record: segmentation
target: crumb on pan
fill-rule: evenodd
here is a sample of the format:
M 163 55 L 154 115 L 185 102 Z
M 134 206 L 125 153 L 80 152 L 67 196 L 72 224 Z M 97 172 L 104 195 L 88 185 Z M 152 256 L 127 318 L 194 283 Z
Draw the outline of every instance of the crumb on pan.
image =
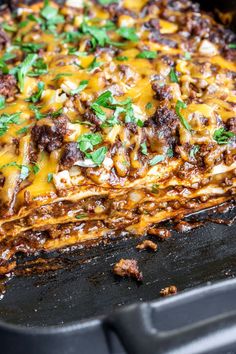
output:
M 158 247 L 157 244 L 150 240 L 145 240 L 141 243 L 139 243 L 136 247 L 136 249 L 141 250 L 150 249 L 154 251 L 156 251 Z
M 113 273 L 119 276 L 124 277 L 131 277 L 137 280 L 138 281 L 142 281 L 143 277 L 143 276 L 138 267 L 137 261 L 134 259 L 120 259 L 115 265 L 113 269 Z

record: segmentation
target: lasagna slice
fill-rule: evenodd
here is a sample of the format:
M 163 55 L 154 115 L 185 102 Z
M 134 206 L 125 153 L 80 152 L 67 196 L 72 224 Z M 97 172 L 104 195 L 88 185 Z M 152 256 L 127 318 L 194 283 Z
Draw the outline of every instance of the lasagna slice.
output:
M 31 6 L 19 6 L 14 15 L 6 10 L 1 13 L 0 36 L 0 273 L 7 273 L 16 266 L 15 255 L 20 252 L 33 255 L 41 251 L 49 251 L 92 240 L 96 240 L 122 232 L 138 235 L 148 233 L 161 221 L 182 216 L 217 205 L 234 198 L 236 183 L 236 112 L 235 79 L 236 75 L 235 52 L 236 42 L 234 34 L 217 23 L 208 15 L 200 11 L 198 5 L 187 0 L 172 1 L 160 0 L 91 1 L 69 1 L 60 7 L 54 2 L 45 1 Z

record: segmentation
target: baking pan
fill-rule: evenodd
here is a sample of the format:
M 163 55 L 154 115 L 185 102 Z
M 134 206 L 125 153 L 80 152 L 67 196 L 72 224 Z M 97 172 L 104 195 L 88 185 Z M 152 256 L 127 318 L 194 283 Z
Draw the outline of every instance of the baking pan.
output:
M 178 354 L 207 353 L 236 354 L 236 279 L 236 225 L 229 226 L 208 222 L 202 227 L 183 234 L 173 232 L 172 238 L 160 243 L 157 253 L 147 252 L 139 252 L 134 248 L 141 239 L 131 238 L 120 238 L 106 245 L 99 245 L 88 250 L 78 249 L 67 251 L 60 254 L 60 261 L 64 268 L 44 273 L 38 273 L 15 277 L 7 285 L 7 290 L 0 302 L 0 354 L 160 354 L 173 353 Z M 137 283 L 128 279 L 115 278 L 111 271 L 113 266 L 121 258 L 136 258 L 145 277 L 142 283 Z M 177 285 L 179 294 L 163 300 L 157 299 L 162 288 L 170 285 Z M 224 217 L 231 218 L 236 214 L 234 208 Z M 56 252 L 50 255 L 50 259 L 59 257 Z M 231 6 L 235 6 L 235 1 L 231 2 Z M 205 218 L 206 214 L 198 216 Z

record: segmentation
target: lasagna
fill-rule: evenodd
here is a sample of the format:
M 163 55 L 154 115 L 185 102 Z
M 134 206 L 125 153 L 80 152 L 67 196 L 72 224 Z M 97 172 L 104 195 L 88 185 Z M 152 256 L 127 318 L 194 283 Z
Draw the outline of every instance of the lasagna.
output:
M 236 110 L 235 81 L 236 75 L 235 52 L 236 44 L 235 35 L 199 9 L 198 5 L 188 0 L 100 0 L 76 1 L 70 0 L 61 5 L 50 1 L 37 2 L 32 5 L 18 5 L 13 13 L 6 9 L 1 10 L 0 27 L 0 273 L 7 273 L 16 266 L 16 255 L 21 252 L 32 255 L 104 238 L 123 232 L 138 235 L 154 232 L 160 222 L 218 205 L 234 198 L 236 189 Z

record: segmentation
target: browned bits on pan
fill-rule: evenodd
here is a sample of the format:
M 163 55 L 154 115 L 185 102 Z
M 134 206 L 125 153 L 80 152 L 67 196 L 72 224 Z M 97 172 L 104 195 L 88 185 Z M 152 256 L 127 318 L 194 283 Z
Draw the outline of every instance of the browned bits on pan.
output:
M 142 281 L 143 277 L 143 276 L 138 267 L 137 261 L 134 259 L 122 259 L 116 263 L 113 269 L 113 273 L 119 276 L 124 277 L 131 277 L 137 280 L 138 281 Z
M 157 236 L 162 239 L 166 239 L 172 236 L 171 235 L 171 234 L 170 230 L 169 230 L 165 228 L 157 228 L 153 227 L 148 230 L 148 234 L 152 235 Z
M 191 223 L 183 221 L 179 222 L 175 227 L 175 230 L 179 232 L 187 232 L 192 230 L 193 229 L 203 226 L 204 223 L 202 222 L 197 222 Z
M 163 288 L 162 290 L 161 288 L 160 295 L 164 297 L 164 296 L 168 296 L 173 295 L 177 293 L 177 287 L 175 285 L 171 285 L 171 286 Z
M 150 240 L 144 240 L 144 241 L 136 246 L 136 249 L 141 250 L 150 249 L 154 251 L 156 251 L 158 247 L 157 244 Z

